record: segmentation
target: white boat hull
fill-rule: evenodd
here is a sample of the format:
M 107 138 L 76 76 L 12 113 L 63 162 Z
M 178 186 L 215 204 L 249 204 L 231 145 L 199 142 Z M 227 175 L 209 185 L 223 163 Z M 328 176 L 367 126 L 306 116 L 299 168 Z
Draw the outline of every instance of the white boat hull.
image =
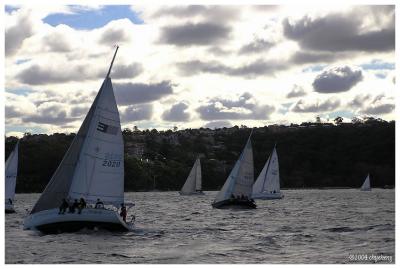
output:
M 93 229 L 97 228 L 115 231 L 129 231 L 133 229 L 133 224 L 125 223 L 116 211 L 105 209 L 86 208 L 82 210 L 81 214 L 75 213 L 58 214 L 59 210 L 57 209 L 46 210 L 29 215 L 24 222 L 24 229 L 38 230 L 45 233 L 74 232 L 84 228 Z
M 14 206 L 11 204 L 6 203 L 5 206 L 5 213 L 15 213 Z
M 282 199 L 285 196 L 281 193 L 258 193 L 258 194 L 251 195 L 253 199 L 266 200 Z

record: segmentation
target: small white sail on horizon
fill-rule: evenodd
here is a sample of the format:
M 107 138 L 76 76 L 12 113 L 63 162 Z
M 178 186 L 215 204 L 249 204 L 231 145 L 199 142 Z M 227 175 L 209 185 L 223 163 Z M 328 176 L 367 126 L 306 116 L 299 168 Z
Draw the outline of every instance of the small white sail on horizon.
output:
M 283 197 L 280 191 L 280 181 L 279 166 L 278 157 L 276 149 L 275 145 L 272 152 L 259 175 L 253 186 L 252 191 L 252 198 L 257 199 L 279 199 Z
M 371 191 L 370 180 L 370 178 L 369 174 L 368 174 L 362 186 L 361 187 L 361 191 Z
M 252 187 L 254 180 L 254 175 L 253 154 L 250 136 L 239 158 L 236 162 L 234 167 L 228 177 L 225 183 L 220 191 L 217 195 L 214 201 L 214 204 L 222 202 L 229 199 L 233 196 L 237 197 L 244 196 L 249 198 L 251 197 Z
M 181 195 L 202 194 L 202 182 L 201 165 L 200 160 L 201 159 L 197 158 L 191 170 L 187 179 L 180 192 Z
M 15 196 L 16 181 L 18 170 L 18 158 L 19 140 L 13 150 L 8 157 L 5 164 L 5 202 L 6 212 L 14 212 L 13 205 L 13 203 Z

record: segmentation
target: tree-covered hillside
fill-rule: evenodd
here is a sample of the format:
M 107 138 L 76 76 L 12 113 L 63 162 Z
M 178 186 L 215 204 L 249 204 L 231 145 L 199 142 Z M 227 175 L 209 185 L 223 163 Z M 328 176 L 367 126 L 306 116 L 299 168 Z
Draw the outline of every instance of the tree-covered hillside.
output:
M 276 142 L 280 166 L 281 182 L 282 188 L 301 187 L 360 187 L 367 173 L 371 173 L 372 187 L 394 186 L 395 182 L 395 123 L 370 118 L 362 122 L 345 123 L 335 122 L 338 124 L 304 123 L 300 125 L 282 126 L 273 125 L 254 129 L 252 139 L 254 156 L 255 176 L 259 174 Z M 125 191 L 153 190 L 177 190 L 181 188 L 197 156 L 201 157 L 203 180 L 203 189 L 208 190 L 216 190 L 222 186 L 239 155 L 250 133 L 250 128 L 236 126 L 231 128 L 223 128 L 214 130 L 201 128 L 195 129 L 158 131 L 154 129 L 141 131 L 136 128 L 123 130 L 125 146 Z M 19 172 L 17 182 L 17 192 L 41 192 L 62 159 L 75 134 L 32 135 L 27 132 L 20 142 Z M 14 137 L 6 137 L 5 142 L 6 158 L 18 140 Z

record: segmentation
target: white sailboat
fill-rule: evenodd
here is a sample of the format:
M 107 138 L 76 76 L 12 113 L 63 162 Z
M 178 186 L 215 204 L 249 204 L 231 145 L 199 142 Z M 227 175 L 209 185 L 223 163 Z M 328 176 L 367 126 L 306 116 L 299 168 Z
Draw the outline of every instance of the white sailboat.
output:
M 15 193 L 16 181 L 18 169 L 18 155 L 19 141 L 18 141 L 14 149 L 10 154 L 5 164 L 5 213 L 15 213 L 13 202 L 14 202 Z
M 24 223 L 24 229 L 36 229 L 46 233 L 61 232 L 71 232 L 86 228 L 102 228 L 113 230 L 127 231 L 133 228 L 133 223 L 126 223 L 118 213 L 118 207 L 123 204 L 130 205 L 124 202 L 124 147 L 119 115 L 111 81 L 110 74 L 118 48 L 117 46 L 106 77 L 86 117 L 63 159 Z M 70 202 L 84 198 L 88 205 L 81 213 L 70 213 L 60 214 L 59 209 L 64 199 Z M 101 208 L 94 208 L 90 206 L 100 200 L 105 206 Z
M 202 182 L 201 165 L 200 160 L 201 159 L 197 158 L 184 185 L 179 193 L 182 195 L 205 195 L 202 191 Z
M 268 159 L 256 181 L 253 186 L 252 193 L 252 198 L 255 199 L 269 200 L 272 199 L 281 199 L 283 196 L 280 190 L 280 186 L 279 165 L 277 151 L 275 146 L 272 153 Z
M 360 190 L 363 191 L 371 191 L 370 181 L 370 177 L 369 174 L 368 174 Z
M 223 209 L 226 208 L 256 208 L 256 205 L 252 199 L 250 199 L 252 191 L 252 187 L 254 180 L 254 174 L 253 155 L 251 141 L 250 142 L 251 133 L 246 144 L 240 156 L 231 172 L 222 188 L 216 197 L 212 205 L 215 208 Z

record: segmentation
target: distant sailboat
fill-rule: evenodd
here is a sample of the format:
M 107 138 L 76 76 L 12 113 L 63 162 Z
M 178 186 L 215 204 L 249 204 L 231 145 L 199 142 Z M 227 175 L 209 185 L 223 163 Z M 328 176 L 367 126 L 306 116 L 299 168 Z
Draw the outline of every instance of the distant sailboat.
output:
M 182 195 L 205 195 L 202 191 L 202 180 L 201 167 L 200 160 L 201 159 L 197 158 L 184 185 L 179 193 Z
M 19 141 L 18 141 L 14 149 L 10 154 L 5 164 L 5 213 L 15 213 L 14 207 L 13 205 L 15 194 L 16 181 L 18 169 L 18 155 Z
M 257 179 L 253 186 L 252 193 L 252 199 L 261 199 L 265 200 L 276 199 L 281 199 L 283 196 L 280 190 L 280 184 L 279 167 L 278 156 L 276 150 L 276 146 L 275 146 L 263 169 Z
M 371 191 L 370 180 L 370 178 L 369 174 L 368 174 L 362 186 L 361 187 L 361 191 Z
M 71 232 L 86 228 L 102 228 L 112 230 L 128 231 L 133 228 L 133 223 L 126 223 L 116 211 L 121 204 L 128 205 L 124 201 L 124 145 L 121 130 L 120 119 L 110 76 L 111 69 L 118 50 L 118 45 L 106 77 L 86 117 L 63 159 L 24 223 L 24 229 L 36 229 L 46 233 L 61 232 Z M 93 205 L 99 200 L 106 206 L 99 208 L 88 207 L 82 210 L 81 214 L 73 213 L 59 214 L 59 208 L 64 199 L 70 202 L 84 198 L 89 205 Z
M 250 142 L 251 133 L 246 144 L 240 156 L 231 172 L 222 188 L 216 197 L 212 205 L 215 208 L 223 209 L 226 208 L 256 208 L 256 205 L 252 199 L 251 200 L 252 187 L 254 180 L 253 151 L 252 151 L 251 140 Z

